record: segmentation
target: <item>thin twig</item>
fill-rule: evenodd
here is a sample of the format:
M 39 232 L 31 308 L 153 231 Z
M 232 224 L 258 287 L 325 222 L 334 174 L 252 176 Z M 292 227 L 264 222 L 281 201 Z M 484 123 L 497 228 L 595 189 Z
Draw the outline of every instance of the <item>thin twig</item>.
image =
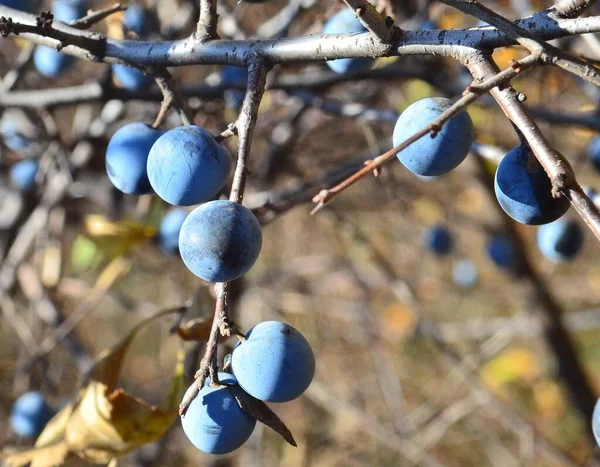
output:
M 175 107 L 184 125 L 191 125 L 193 121 L 193 116 L 180 92 L 176 81 L 167 69 L 155 70 L 155 80 L 163 96 L 159 112 L 155 121 L 152 127 L 157 128 L 161 126 L 171 106 Z
M 245 97 L 237 124 L 239 139 L 238 158 L 229 199 L 233 202 L 240 203 L 242 202 L 249 167 L 248 163 L 251 145 L 261 100 L 265 90 L 267 74 L 271 67 L 258 56 L 254 56 L 248 67 L 248 83 Z M 217 352 L 219 336 L 231 336 L 234 332 L 228 316 L 228 305 L 229 283 L 216 283 L 215 288 L 217 298 L 213 322 L 205 354 L 201 362 L 200 368 L 196 374 L 194 383 L 179 407 L 179 412 L 183 417 L 187 409 L 205 383 L 206 379 L 210 376 L 212 384 L 218 384 Z
M 385 19 L 371 4 L 368 0 L 343 0 L 353 12 L 363 25 L 366 28 L 377 38 L 382 42 L 387 43 L 391 42 L 392 38 L 394 37 L 395 29 L 392 24 L 391 18 Z
M 340 193 L 377 169 L 393 160 L 397 154 L 421 138 L 429 134 L 435 135 L 448 120 L 461 111 L 483 94 L 493 88 L 506 83 L 524 71 L 538 64 L 538 57 L 533 54 L 515 63 L 510 67 L 488 78 L 483 82 L 469 86 L 461 98 L 434 120 L 399 145 L 374 159 L 350 177 L 332 188 L 323 190 L 312 199 L 317 204 L 311 214 L 316 213 Z
M 196 35 L 199 40 L 203 42 L 215 39 L 218 39 L 217 30 L 218 17 L 217 10 L 217 0 L 200 0 L 200 12 Z
M 121 11 L 125 11 L 128 7 L 128 5 L 123 5 L 120 3 L 116 3 L 109 7 L 99 10 L 90 12 L 85 16 L 79 19 L 73 21 L 69 23 L 69 27 L 70 26 L 77 29 L 83 30 L 87 29 L 108 17 L 113 14 Z

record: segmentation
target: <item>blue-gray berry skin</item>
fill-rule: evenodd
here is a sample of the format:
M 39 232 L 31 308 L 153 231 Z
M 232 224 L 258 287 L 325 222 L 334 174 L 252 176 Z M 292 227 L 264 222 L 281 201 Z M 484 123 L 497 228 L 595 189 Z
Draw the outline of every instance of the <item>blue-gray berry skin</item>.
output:
M 361 33 L 368 31 L 351 10 L 347 8 L 344 8 L 329 19 L 324 26 L 323 30 L 323 34 L 332 34 Z M 339 74 L 352 73 L 369 67 L 373 59 L 365 58 L 344 58 L 342 59 L 330 60 L 326 61 L 327 66 L 333 71 Z
M 246 334 L 246 340 L 239 343 L 232 352 L 232 370 L 242 388 L 255 398 L 270 402 L 284 402 L 292 400 L 300 396 L 308 387 L 312 381 L 315 371 L 315 358 L 309 343 L 301 333 L 288 324 L 276 321 L 267 321 L 257 325 Z
M 240 204 L 224 200 L 218 200 L 203 204 L 189 214 L 183 224 L 179 236 L 179 248 L 182 259 L 189 270 L 202 279 L 213 282 L 227 282 L 238 278 L 245 274 L 255 263 L 259 255 L 262 244 L 262 232 L 259 222 L 252 212 Z
M 206 202 L 217 194 L 225 184 L 230 173 L 232 164 L 231 157 L 227 149 L 216 141 L 207 130 L 197 126 L 190 125 L 172 129 L 160 137 L 153 146 L 149 154 L 147 168 L 149 180 L 156 193 L 167 202 L 174 205 L 187 206 Z
M 592 421 L 592 427 L 594 436 L 599 446 L 600 444 L 600 400 L 598 400 L 596 404 L 593 412 Z
M 124 25 L 130 30 L 141 36 L 145 34 L 147 29 L 148 17 L 147 11 L 139 4 L 129 4 L 125 12 L 124 17 Z
M 108 176 L 112 184 L 121 192 L 131 195 L 139 195 L 153 192 L 147 174 L 147 161 L 150 150 L 157 139 L 161 136 L 162 132 L 140 122 L 136 122 L 125 125 L 116 132 L 110 140 L 106 152 L 106 167 Z
M 495 181 L 495 192 L 499 203 L 505 212 L 515 220 L 521 223 L 531 225 L 540 225 L 549 223 L 556 220 L 566 213 L 570 205 L 569 201 L 563 196 L 555 199 L 552 194 L 552 184 L 544 170 L 532 154 L 530 149 L 524 146 L 519 146 L 512 149 L 502 160 L 496 172 Z
M 424 246 L 432 251 L 436 254 L 442 256 L 449 254 L 452 250 L 453 246 L 453 240 L 452 235 L 446 226 L 442 224 L 438 224 L 433 226 L 425 231 L 422 239 Z
M 596 170 L 600 172 L 600 135 L 593 138 L 590 142 L 587 149 L 588 156 L 592 164 Z
M 27 159 L 18 162 L 13 165 L 10 170 L 10 178 L 13 185 L 20 190 L 24 192 L 31 191 L 35 186 L 35 181 L 39 166 L 39 161 L 36 159 Z
M 171 210 L 165 215 L 158 228 L 158 241 L 161 248 L 167 254 L 175 255 L 179 253 L 179 234 L 182 226 L 187 216 L 187 212 L 183 209 L 177 208 Z
M 24 437 L 36 437 L 41 433 L 47 423 L 53 417 L 53 412 L 46 402 L 42 394 L 38 392 L 29 392 L 22 395 L 15 403 L 12 409 L 10 419 L 10 423 L 13 430 L 17 435 Z
M 118 84 L 124 88 L 131 91 L 140 91 L 149 87 L 155 80 L 150 76 L 146 75 L 137 69 L 121 64 L 112 64 L 112 73 Z
M 537 238 L 538 247 L 543 255 L 552 262 L 559 263 L 573 259 L 580 251 L 584 242 L 584 234 L 579 224 L 569 219 L 560 219 L 556 221 L 542 226 L 538 229 Z
M 210 378 L 208 378 L 196 398 L 193 399 L 185 415 L 181 420 L 183 429 L 187 437 L 197 449 L 210 454 L 223 454 L 231 452 L 237 449 L 245 443 L 251 435 L 256 424 L 256 420 L 247 415 L 239 406 L 233 394 L 225 387 L 210 387 Z M 219 380 L 222 385 L 235 385 L 238 381 L 229 373 L 219 373 Z
M 429 135 L 424 136 L 400 152 L 397 156 L 401 163 L 410 171 L 421 176 L 437 176 L 442 175 L 452 170 L 462 163 L 471 149 L 474 139 L 473 124 L 467 112 L 463 110 L 449 120 L 433 138 Z M 452 101 L 445 98 L 437 97 L 422 99 L 412 104 L 400 115 L 395 126 L 393 134 L 393 145 L 398 146 L 434 120 L 452 105 Z

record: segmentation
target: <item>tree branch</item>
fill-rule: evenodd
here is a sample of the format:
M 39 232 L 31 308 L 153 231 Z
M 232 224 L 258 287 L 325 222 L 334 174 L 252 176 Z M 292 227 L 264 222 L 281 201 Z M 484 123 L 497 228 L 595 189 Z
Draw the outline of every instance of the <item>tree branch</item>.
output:
M 579 16 L 596 1 L 594 0 L 557 0 L 555 4 L 554 3 L 554 8 L 558 14 L 562 17 L 567 18 L 571 18 Z
M 395 29 L 392 25 L 391 17 L 387 20 L 372 6 L 368 0 L 343 0 L 354 13 L 364 27 L 383 43 L 390 43 L 394 37 Z
M 197 39 L 203 42 L 218 38 L 217 31 L 218 16 L 217 11 L 217 0 L 200 0 L 200 14 L 196 34 Z

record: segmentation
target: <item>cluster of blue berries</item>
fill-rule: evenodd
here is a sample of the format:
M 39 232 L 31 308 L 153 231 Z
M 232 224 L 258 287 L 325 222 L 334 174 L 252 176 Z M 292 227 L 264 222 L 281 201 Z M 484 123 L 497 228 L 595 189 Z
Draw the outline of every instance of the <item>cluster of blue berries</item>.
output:
M 186 216 L 184 210 L 175 210 L 164 220 L 159 229 L 159 242 L 164 250 L 173 253 L 178 251 L 187 267 L 200 278 L 213 282 L 227 282 L 241 277 L 252 267 L 259 255 L 262 244 L 262 231 L 258 221 L 251 211 L 239 204 L 225 200 L 213 200 L 225 185 L 232 169 L 231 156 L 226 148 L 215 140 L 207 130 L 193 125 L 175 128 L 166 132 L 154 129 L 144 123 L 131 123 L 118 130 L 111 139 L 106 150 L 106 165 L 109 178 L 115 187 L 126 194 L 137 195 L 154 192 L 170 204 L 181 206 L 201 205 Z
M 309 343 L 302 334 L 288 324 L 276 321 L 266 321 L 253 327 L 234 348 L 231 357 L 231 373 L 219 373 L 219 385 L 212 385 L 209 378 L 191 403 L 182 421 L 183 430 L 191 442 L 199 449 L 207 453 L 220 454 L 231 452 L 244 444 L 253 432 L 256 421 L 241 409 L 229 387 L 237 386 L 255 399 L 266 402 L 287 402 L 299 397 L 309 387 L 315 372 L 315 358 Z

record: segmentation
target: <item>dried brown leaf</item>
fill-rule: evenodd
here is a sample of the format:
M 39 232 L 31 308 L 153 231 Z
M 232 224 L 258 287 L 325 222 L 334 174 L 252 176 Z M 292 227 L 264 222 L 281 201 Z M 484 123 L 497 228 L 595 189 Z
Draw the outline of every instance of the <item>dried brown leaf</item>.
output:
M 283 437 L 291 446 L 298 447 L 291 432 L 280 418 L 263 402 L 246 393 L 241 387 L 235 385 L 226 387 L 234 396 L 240 407 L 250 416 L 260 422 L 268 426 Z
M 210 318 L 199 318 L 190 320 L 185 323 L 181 324 L 175 329 L 177 333 L 183 340 L 190 341 L 208 341 L 212 325 L 212 317 Z

